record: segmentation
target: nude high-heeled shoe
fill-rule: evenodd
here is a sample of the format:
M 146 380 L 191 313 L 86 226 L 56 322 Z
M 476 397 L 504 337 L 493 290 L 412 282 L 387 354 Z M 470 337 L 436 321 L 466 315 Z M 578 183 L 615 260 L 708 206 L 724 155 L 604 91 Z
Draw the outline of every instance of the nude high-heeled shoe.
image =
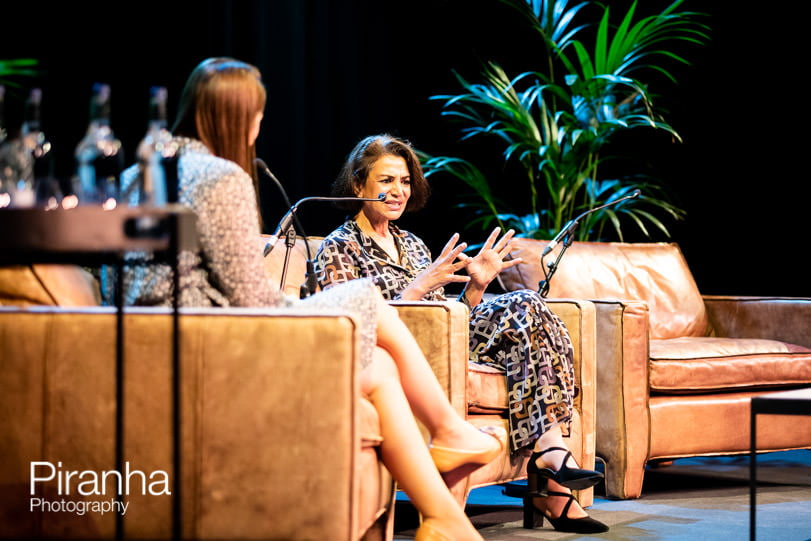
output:
M 480 467 L 492 461 L 501 453 L 503 446 L 502 442 L 506 440 L 506 432 L 502 427 L 489 426 L 478 429 L 493 437 L 490 445 L 484 448 L 475 450 L 467 449 L 459 449 L 440 446 L 430 445 L 429 450 L 432 458 L 440 473 L 448 473 L 463 467 L 473 466 Z
M 477 532 L 468 534 L 461 538 L 457 536 L 452 536 L 438 529 L 430 522 L 423 522 L 417 530 L 414 539 L 416 541 L 484 541 L 482 537 Z
M 451 448 L 431 445 L 429 449 L 432 458 L 449 489 L 458 496 L 455 491 L 460 490 L 460 483 L 468 477 L 475 470 L 491 462 L 502 452 L 507 436 L 506 431 L 501 427 L 489 426 L 478 429 L 494 438 L 486 448 L 476 450 Z
M 415 533 L 414 541 L 452 541 L 452 539 L 435 528 L 429 523 L 423 522 Z

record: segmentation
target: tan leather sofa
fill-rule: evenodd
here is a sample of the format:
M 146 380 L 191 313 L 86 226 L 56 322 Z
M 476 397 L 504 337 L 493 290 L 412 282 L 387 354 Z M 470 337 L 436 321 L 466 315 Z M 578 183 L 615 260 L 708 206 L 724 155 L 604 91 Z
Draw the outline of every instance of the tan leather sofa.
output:
M 464 304 L 455 301 L 431 302 L 393 301 L 393 305 L 416 338 L 455 409 L 477 426 L 496 425 L 508 427 L 506 386 L 504 374 L 469 363 L 468 326 L 468 311 Z M 580 392 L 575 401 L 575 418 L 571 437 L 568 444 L 581 467 L 595 468 L 595 377 L 595 307 L 587 300 L 556 299 L 549 301 L 551 309 L 561 317 L 570 332 L 575 350 L 575 373 Z M 525 479 L 527 456 L 512 456 L 505 447 L 504 452 L 490 464 L 477 470 L 455 489 L 457 498 L 464 505 L 471 490 L 480 487 Z M 305 281 L 307 252 L 303 242 L 300 238 L 290 252 L 285 283 L 288 294 L 297 294 L 301 283 Z M 280 241 L 266 259 L 266 272 L 274 283 L 281 284 L 280 275 L 286 253 L 284 246 Z M 593 488 L 577 492 L 580 504 L 587 507 L 593 503 Z M 310 256 L 315 254 L 323 237 L 310 237 Z
M 811 386 L 811 298 L 702 296 L 677 244 L 667 243 L 634 244 L 575 242 L 565 253 L 551 282 L 549 296 L 593 300 L 597 314 L 597 454 L 606 460 L 606 494 L 613 498 L 635 498 L 641 495 L 646 464 L 683 457 L 749 453 L 749 410 L 751 397 L 777 390 Z M 811 420 L 794 416 L 769 416 L 759 422 L 757 440 L 759 452 L 811 447 Z M 525 261 L 501 275 L 505 289 L 536 288 L 543 277 L 539 257 L 547 242 L 517 238 L 513 254 Z
M 357 382 L 359 335 L 355 319 L 338 311 L 332 314 L 290 310 L 184 310 L 181 315 L 183 536 L 189 539 L 392 539 L 394 488 L 391 478 L 378 459 L 379 421 L 373 406 L 359 394 Z M 31 462 L 48 462 L 59 472 L 90 471 L 98 474 L 115 469 L 115 309 L 81 306 L 95 302 L 95 290 L 78 267 L 0 268 L 0 290 L 7 293 L 0 308 L 0 539 L 113 539 L 116 513 L 43 511 L 41 506 L 31 509 L 32 497 L 54 502 L 112 501 L 116 489 L 111 485 L 105 495 L 79 493 L 75 476 L 69 495 L 66 481 L 60 495 L 58 480 L 37 482 L 31 495 Z M 163 309 L 127 309 L 125 317 L 125 409 L 124 456 L 131 470 L 172 478 L 171 399 L 171 313 Z M 127 539 L 171 539 L 172 500 L 157 484 L 153 493 L 142 494 L 140 478 L 134 476 L 123 524 Z M 46 477 L 50 467 L 41 464 L 36 476 Z

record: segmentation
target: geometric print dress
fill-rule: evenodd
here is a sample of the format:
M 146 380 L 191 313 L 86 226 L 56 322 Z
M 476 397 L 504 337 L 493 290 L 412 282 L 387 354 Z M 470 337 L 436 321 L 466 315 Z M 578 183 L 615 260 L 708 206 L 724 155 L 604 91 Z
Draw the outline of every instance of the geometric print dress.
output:
M 551 428 L 559 425 L 564 435 L 568 435 L 572 421 L 573 401 L 576 393 L 573 363 L 573 348 L 569 334 L 559 317 L 551 312 L 539 294 L 531 290 L 518 290 L 484 300 L 470 310 L 470 362 L 485 365 L 504 372 L 509 398 L 509 438 L 512 452 L 532 448 L 539 436 Z M 396 262 L 369 236 L 365 234 L 354 220 L 349 220 L 324 239 L 316 257 L 315 270 L 322 288 L 362 278 L 371 278 L 387 300 L 398 299 L 401 291 L 425 268 L 432 262 L 431 254 L 422 240 L 390 223 L 390 229 L 400 255 L 400 262 Z M 445 300 L 443 288 L 438 288 L 425 296 L 422 300 Z

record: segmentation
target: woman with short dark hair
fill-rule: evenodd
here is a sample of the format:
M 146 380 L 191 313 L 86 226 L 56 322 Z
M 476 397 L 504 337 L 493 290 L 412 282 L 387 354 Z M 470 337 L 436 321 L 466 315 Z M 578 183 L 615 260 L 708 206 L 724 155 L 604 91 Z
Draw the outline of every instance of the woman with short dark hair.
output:
M 428 196 L 428 188 L 416 153 L 406 141 L 384 134 L 363 138 L 350 153 L 332 190 L 335 195 L 374 198 L 385 194 L 384 202 L 359 202 L 350 218 L 323 240 L 317 256 L 316 270 L 320 284 L 325 290 L 335 285 L 365 278 L 373 279 L 386 299 L 445 300 L 444 286 L 450 283 L 465 283 L 460 299 L 470 307 L 470 360 L 502 371 L 505 375 L 509 400 L 509 440 L 512 453 L 532 452 L 526 471 L 531 484 L 540 490 L 531 502 L 533 512 L 546 517 L 558 531 L 589 533 L 606 531 L 608 526 L 589 517 L 572 496 L 570 489 L 582 489 L 595 485 L 602 477 L 602 473 L 578 468 L 564 441 L 571 425 L 576 392 L 571 338 L 561 320 L 551 312 L 537 292 L 526 290 L 510 292 L 485 300 L 484 291 L 501 270 L 517 264 L 521 259 L 503 260 L 510 252 L 511 230 L 499 238 L 498 228 L 492 232 L 476 255 L 467 256 L 457 234 L 453 235 L 437 258 L 433 260 L 425 243 L 412 233 L 400 229 L 393 223 L 406 212 L 422 208 Z M 455 274 L 464 268 L 468 276 Z

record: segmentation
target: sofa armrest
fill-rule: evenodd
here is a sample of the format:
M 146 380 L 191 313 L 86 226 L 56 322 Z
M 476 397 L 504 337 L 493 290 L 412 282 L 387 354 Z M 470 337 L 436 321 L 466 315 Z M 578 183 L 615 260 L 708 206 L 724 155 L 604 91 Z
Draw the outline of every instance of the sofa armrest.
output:
M 811 325 L 811 298 L 768 297 L 714 296 L 703 296 L 713 332 L 718 336 L 736 338 L 766 338 L 811 347 L 811 335 L 807 332 Z
M 597 358 L 596 379 L 598 390 L 596 404 L 597 454 L 613 467 L 606 468 L 606 493 L 623 499 L 636 498 L 640 494 L 626 494 L 625 486 L 641 487 L 643 467 L 625 467 L 630 464 L 643 466 L 647 458 L 649 439 L 649 415 L 648 410 L 649 388 L 649 327 L 648 306 L 645 302 L 605 299 L 593 300 L 596 310 Z M 626 477 L 638 476 L 638 479 L 619 479 L 616 472 L 623 472 Z
M 596 456 L 596 307 L 591 301 L 569 299 L 544 299 L 547 305 L 553 313 L 559 317 L 565 326 L 571 338 L 574 350 L 575 383 L 579 391 L 575 399 L 575 408 L 580 417 L 579 434 L 574 434 L 569 445 L 576 456 L 581 467 L 591 469 L 595 468 Z M 581 505 L 588 506 L 593 503 L 593 489 L 578 491 L 578 499 Z
M 307 313 L 301 310 L 184 310 L 181 317 L 183 498 L 184 538 L 358 538 L 358 490 L 366 490 L 356 472 L 360 445 L 359 422 L 360 393 L 357 380 L 359 335 L 355 319 L 346 314 Z M 30 531 L 49 536 L 68 529 L 79 537 L 113 538 L 115 513 L 78 515 L 29 512 L 29 461 L 61 462 L 66 470 L 114 470 L 115 309 L 67 309 L 49 307 L 32 309 L 0 308 L 0 434 L 0 485 L 4 486 L 0 506 L 0 537 L 25 538 Z M 171 312 L 161 309 L 128 309 L 125 316 L 125 457 L 134 469 L 145 472 L 166 471 L 172 480 L 171 383 Z M 170 535 L 172 499 L 132 490 L 125 519 L 128 537 L 161 538 Z M 38 489 L 37 495 L 58 500 L 54 483 Z
M 467 374 L 469 354 L 469 311 L 463 303 L 452 301 L 391 301 L 390 304 L 396 308 L 400 317 L 411 331 L 426 357 L 440 384 L 447 394 L 454 409 L 464 417 L 467 412 Z

